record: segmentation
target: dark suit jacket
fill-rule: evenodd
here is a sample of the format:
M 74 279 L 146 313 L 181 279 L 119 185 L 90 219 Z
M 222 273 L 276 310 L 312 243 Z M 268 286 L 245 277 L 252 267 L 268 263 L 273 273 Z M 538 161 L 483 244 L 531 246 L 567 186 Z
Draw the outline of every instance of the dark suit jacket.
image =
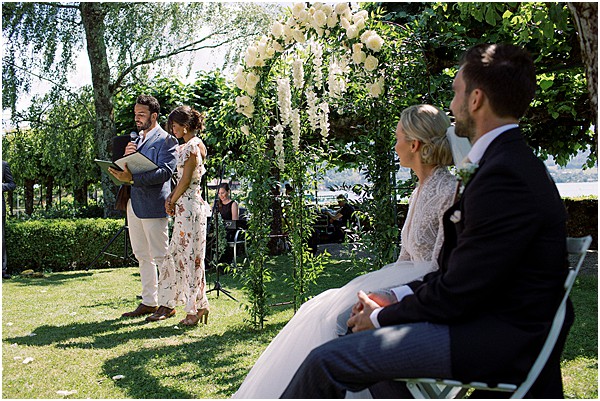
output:
M 444 220 L 445 242 L 439 258 L 440 270 L 424 277 L 423 281 L 409 284 L 415 293 L 398 303 L 384 308 L 377 317 L 382 326 L 410 322 L 427 321 L 450 325 L 452 368 L 454 378 L 466 381 L 480 380 L 509 381 L 522 380 L 539 352 L 563 293 L 563 285 L 567 270 L 565 236 L 566 211 L 556 187 L 542 162 L 536 158 L 523 139 L 519 129 L 513 129 L 502 134 L 491 143 L 479 163 L 479 167 L 468 183 L 460 200 L 445 213 Z M 449 218 L 460 210 L 460 221 L 454 224 Z
M 6 214 L 6 205 L 4 192 L 10 191 L 14 191 L 16 187 L 8 162 L 2 160 L 2 173 L 3 177 L 2 182 L 3 201 L 2 206 L 2 216 L 4 217 Z
M 152 138 L 148 138 L 137 150 L 154 162 L 159 167 L 152 171 L 133 175 L 134 184 L 131 189 L 131 200 L 133 211 L 138 218 L 162 218 L 167 217 L 164 204 L 167 197 L 170 193 L 170 179 L 176 167 L 175 152 L 177 141 L 174 137 L 159 127 L 156 133 Z

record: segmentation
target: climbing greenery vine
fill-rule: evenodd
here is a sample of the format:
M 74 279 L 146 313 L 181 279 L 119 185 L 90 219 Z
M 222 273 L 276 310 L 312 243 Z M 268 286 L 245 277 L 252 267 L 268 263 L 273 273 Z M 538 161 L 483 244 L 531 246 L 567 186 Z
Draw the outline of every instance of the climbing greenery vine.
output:
M 333 5 L 296 3 L 282 20 L 274 22 L 270 34 L 262 37 L 247 49 L 243 63 L 237 70 L 235 83 L 239 91 L 236 101 L 236 111 L 242 115 L 239 134 L 244 138 L 243 146 L 248 156 L 242 168 L 244 176 L 248 178 L 247 202 L 250 215 L 249 232 L 249 268 L 245 270 L 245 286 L 250 302 L 249 308 L 253 325 L 261 328 L 268 311 L 266 285 L 271 276 L 266 264 L 272 214 L 271 206 L 274 197 L 279 196 L 279 188 L 283 182 L 290 182 L 294 189 L 288 196 L 285 212 L 286 227 L 294 262 L 294 304 L 296 308 L 306 300 L 308 285 L 316 280 L 324 264 L 326 255 L 312 256 L 308 244 L 316 214 L 306 203 L 304 193 L 313 185 L 323 161 L 329 159 L 330 115 L 340 116 L 345 113 L 360 114 L 363 120 L 359 130 L 370 131 L 369 138 L 374 139 L 383 157 L 374 157 L 373 167 L 381 162 L 387 165 L 388 172 L 383 174 L 376 167 L 373 177 L 381 174 L 389 187 L 389 156 L 391 149 L 388 130 L 380 126 L 386 88 L 384 68 L 387 44 L 377 32 L 375 19 L 366 10 L 355 10 L 345 2 Z M 357 111 L 361 108 L 367 108 L 369 112 Z M 373 185 L 378 186 L 381 180 L 375 180 Z

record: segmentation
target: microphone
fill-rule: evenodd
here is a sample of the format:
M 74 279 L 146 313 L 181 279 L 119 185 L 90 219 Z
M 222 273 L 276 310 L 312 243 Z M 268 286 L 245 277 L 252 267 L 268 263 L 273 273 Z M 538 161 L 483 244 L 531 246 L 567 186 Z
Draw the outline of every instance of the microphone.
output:
M 129 134 L 131 142 L 135 142 L 139 137 L 139 134 L 135 131 L 133 131 Z

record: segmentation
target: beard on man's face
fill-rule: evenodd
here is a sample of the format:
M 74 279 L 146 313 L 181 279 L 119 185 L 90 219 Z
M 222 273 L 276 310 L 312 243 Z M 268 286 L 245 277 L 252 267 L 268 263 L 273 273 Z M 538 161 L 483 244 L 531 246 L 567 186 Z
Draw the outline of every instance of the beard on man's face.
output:
M 475 134 L 475 126 L 474 121 L 468 111 L 468 110 L 465 104 L 461 107 L 459 115 L 455 114 L 455 132 L 457 136 L 469 138 L 471 141 Z

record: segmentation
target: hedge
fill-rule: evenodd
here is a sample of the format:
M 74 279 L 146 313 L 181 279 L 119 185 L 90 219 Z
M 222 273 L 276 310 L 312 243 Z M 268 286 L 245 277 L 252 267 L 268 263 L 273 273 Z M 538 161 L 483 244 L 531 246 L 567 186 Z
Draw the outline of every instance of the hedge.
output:
M 125 220 L 113 219 L 49 219 L 22 221 L 8 219 L 5 228 L 5 237 L 7 253 L 7 269 L 9 273 L 19 273 L 24 270 L 31 269 L 38 271 L 64 271 L 85 269 L 123 226 Z M 93 268 L 130 266 L 131 262 L 120 258 L 103 254 L 93 266 Z M 125 234 L 123 231 L 106 251 L 114 255 L 124 256 Z
M 19 273 L 24 270 L 31 269 L 38 271 L 58 271 L 79 270 L 88 267 L 100 252 L 123 226 L 125 220 L 113 219 L 54 219 L 21 221 L 8 219 L 5 229 L 5 237 L 7 252 L 7 269 L 9 273 Z M 567 223 L 567 236 L 582 236 L 590 234 L 594 237 L 591 249 L 597 249 L 598 219 L 598 208 L 597 199 L 564 199 L 569 217 Z M 103 254 L 92 267 L 97 268 L 130 266 L 131 262 L 118 257 Z M 114 255 L 124 256 L 125 237 L 122 232 L 106 251 Z M 401 228 L 406 214 L 407 204 L 398 204 L 398 221 Z

